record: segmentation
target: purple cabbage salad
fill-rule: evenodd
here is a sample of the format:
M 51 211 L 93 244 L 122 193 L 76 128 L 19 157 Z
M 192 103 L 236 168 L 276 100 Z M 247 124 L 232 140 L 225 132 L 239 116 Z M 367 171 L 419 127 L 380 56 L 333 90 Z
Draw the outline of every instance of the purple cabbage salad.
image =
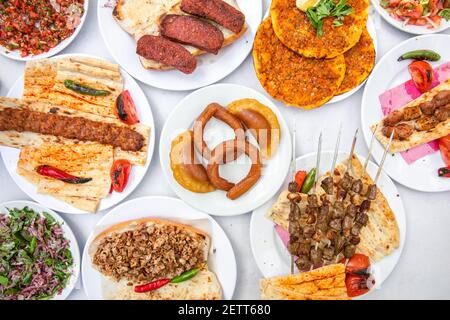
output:
M 0 300 L 43 300 L 50 299 L 56 295 L 61 293 L 68 283 L 72 274 L 73 260 L 68 241 L 64 236 L 61 226 L 51 215 L 45 212 L 40 214 L 27 207 L 21 209 L 8 209 L 8 214 L 0 213 Z

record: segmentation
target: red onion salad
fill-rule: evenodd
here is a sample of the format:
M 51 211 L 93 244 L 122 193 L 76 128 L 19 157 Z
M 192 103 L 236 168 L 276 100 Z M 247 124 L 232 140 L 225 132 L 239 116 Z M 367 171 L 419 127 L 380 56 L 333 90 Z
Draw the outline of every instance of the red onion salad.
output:
M 72 274 L 73 264 L 73 258 L 69 246 L 69 241 L 65 238 L 60 224 L 49 214 L 45 212 L 40 214 L 27 207 L 20 209 L 8 209 L 8 213 L 0 213 L 0 300 L 43 300 L 50 299 L 56 295 L 61 293 L 68 283 Z

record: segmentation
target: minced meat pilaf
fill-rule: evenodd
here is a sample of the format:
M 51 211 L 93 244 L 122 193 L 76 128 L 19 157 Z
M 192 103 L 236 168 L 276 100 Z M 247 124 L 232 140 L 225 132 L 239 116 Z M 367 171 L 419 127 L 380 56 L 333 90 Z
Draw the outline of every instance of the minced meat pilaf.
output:
M 62 41 L 71 36 L 79 24 L 84 13 L 84 0 L 35 0 L 31 1 L 19 0 L 4 0 L 0 2 L 0 45 L 1 45 L 12 51 L 19 50 L 22 57 L 30 55 L 37 55 L 48 51 L 52 48 L 56 46 Z

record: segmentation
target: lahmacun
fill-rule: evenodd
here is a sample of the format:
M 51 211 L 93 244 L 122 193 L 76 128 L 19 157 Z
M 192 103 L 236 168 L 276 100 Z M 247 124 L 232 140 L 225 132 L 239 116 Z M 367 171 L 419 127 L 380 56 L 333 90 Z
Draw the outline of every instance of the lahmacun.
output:
M 273 0 L 271 7 L 271 17 L 275 33 L 282 43 L 292 50 L 304 56 L 312 58 L 334 58 L 344 53 L 354 46 L 358 41 L 366 24 L 368 18 L 369 0 L 348 0 L 347 4 L 353 8 L 353 12 L 345 17 L 343 21 L 343 25 L 338 27 L 333 26 L 334 17 L 324 18 L 323 32 L 323 36 L 318 37 L 317 32 L 309 20 L 306 14 L 297 8 L 295 0 Z
M 364 30 L 358 43 L 352 48 L 344 54 L 346 66 L 346 71 L 344 79 L 337 94 L 342 94 L 355 88 L 361 84 L 369 75 L 373 69 L 375 64 L 375 49 L 373 40 L 366 28 Z
M 308 109 L 312 109 L 321 106 L 331 99 L 337 92 L 344 78 L 345 72 L 345 61 L 342 54 L 333 59 L 312 59 L 301 56 L 290 50 L 281 43 L 273 31 L 271 19 L 267 18 L 260 26 L 256 35 L 254 45 L 253 54 L 256 73 L 261 84 L 268 93 L 274 98 L 283 102 L 288 105 Z

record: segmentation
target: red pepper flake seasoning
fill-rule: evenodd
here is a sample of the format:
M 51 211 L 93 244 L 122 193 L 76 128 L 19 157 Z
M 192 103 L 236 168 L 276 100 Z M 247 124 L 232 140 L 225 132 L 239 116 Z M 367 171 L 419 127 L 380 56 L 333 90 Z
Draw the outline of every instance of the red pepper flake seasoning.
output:
M 84 12 L 84 0 L 36 0 L 32 1 L 18 0 L 2 0 L 0 3 L 0 45 L 1 45 L 12 51 L 19 50 L 22 57 L 41 54 L 48 51 L 67 38 L 71 36 L 80 23 Z

